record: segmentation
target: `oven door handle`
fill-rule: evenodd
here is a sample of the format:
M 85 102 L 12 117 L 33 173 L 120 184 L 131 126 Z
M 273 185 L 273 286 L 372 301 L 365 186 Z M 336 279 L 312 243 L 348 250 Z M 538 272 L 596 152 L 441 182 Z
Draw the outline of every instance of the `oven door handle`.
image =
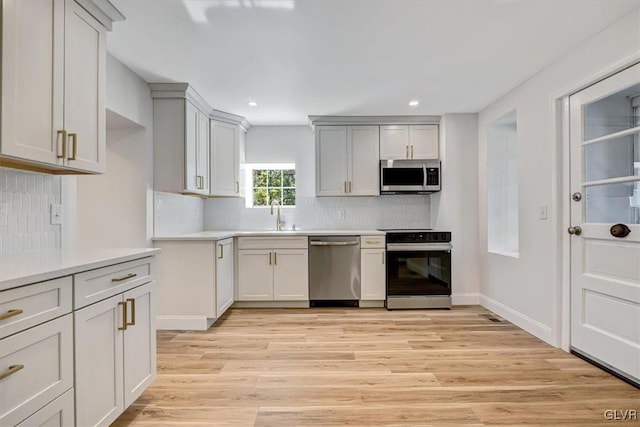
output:
M 421 244 L 397 244 L 389 243 L 386 248 L 388 252 L 409 251 L 445 251 L 453 249 L 451 243 L 443 243 Z
M 422 166 L 423 168 L 423 186 L 426 190 L 427 184 L 427 173 L 426 166 L 423 162 Z

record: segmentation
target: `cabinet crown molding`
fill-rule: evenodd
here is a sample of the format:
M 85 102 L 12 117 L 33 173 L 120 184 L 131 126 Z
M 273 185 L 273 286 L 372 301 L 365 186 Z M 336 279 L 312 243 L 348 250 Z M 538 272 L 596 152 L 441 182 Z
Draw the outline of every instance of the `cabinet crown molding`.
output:
M 441 116 L 413 115 L 381 116 L 335 116 L 309 115 L 309 124 L 312 128 L 323 125 L 406 125 L 439 124 Z
M 124 15 L 108 0 L 74 0 L 97 20 L 109 31 L 111 31 L 113 22 L 126 20 Z
M 216 120 L 240 126 L 245 132 L 252 126 L 245 117 L 238 115 L 213 109 L 201 95 L 188 83 L 149 83 L 148 85 L 151 91 L 151 97 L 154 99 L 185 99 L 196 105 L 199 109 L 207 114 L 210 119 Z

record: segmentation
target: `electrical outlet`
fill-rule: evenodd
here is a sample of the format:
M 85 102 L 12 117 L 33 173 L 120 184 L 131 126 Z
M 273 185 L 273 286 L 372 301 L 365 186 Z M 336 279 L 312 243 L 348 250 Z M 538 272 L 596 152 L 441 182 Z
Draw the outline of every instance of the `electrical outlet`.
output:
M 52 204 L 50 207 L 50 222 L 53 226 L 54 225 L 62 224 L 62 205 L 56 204 Z
M 539 211 L 538 213 L 539 219 L 544 220 L 548 219 L 547 205 L 540 205 L 539 207 Z
M 6 202 L 0 202 L 0 226 L 7 226 L 8 224 L 8 203 Z

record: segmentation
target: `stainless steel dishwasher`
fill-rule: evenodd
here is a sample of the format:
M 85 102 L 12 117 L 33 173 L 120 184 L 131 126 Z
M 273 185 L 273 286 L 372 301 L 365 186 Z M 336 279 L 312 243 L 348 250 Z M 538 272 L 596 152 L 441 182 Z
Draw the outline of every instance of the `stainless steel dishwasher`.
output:
M 360 236 L 309 236 L 309 297 L 311 306 L 358 306 L 361 289 L 360 264 Z

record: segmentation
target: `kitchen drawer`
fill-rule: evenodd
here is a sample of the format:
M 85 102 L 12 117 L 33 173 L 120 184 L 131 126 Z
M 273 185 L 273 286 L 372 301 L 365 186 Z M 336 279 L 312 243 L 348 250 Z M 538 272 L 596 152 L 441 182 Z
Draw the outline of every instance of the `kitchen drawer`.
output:
M 307 236 L 291 236 L 287 237 L 238 237 L 238 249 L 293 249 L 308 248 L 308 240 Z
M 366 248 L 385 248 L 385 236 L 381 235 L 371 236 L 362 235 L 361 238 L 361 248 L 365 249 Z
M 62 395 L 31 416 L 20 423 L 15 427 L 66 427 L 75 425 L 74 402 L 74 390 L 70 389 Z
M 0 376 L 6 376 L 0 380 L 0 426 L 14 426 L 39 410 L 73 386 L 73 314 L 68 314 L 62 317 L 0 340 Z
M 0 292 L 0 318 L 5 318 L 0 320 L 0 339 L 5 337 L 71 312 L 72 308 L 72 276 L 61 278 Z
M 147 257 L 141 259 L 114 265 L 85 272 L 74 275 L 74 309 L 78 309 L 126 291 L 140 285 L 152 281 L 153 271 L 153 257 Z

